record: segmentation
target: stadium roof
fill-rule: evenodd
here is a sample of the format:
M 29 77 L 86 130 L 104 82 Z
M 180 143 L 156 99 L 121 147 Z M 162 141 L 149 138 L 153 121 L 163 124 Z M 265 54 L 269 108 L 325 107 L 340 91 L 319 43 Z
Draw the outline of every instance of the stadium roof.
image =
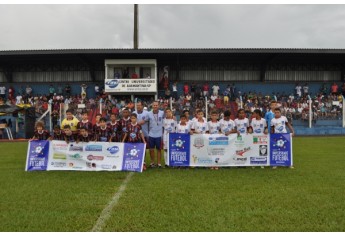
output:
M 103 49 L 53 49 L 31 50 L 0 50 L 0 56 L 11 55 L 36 55 L 59 54 L 112 54 L 116 53 L 127 54 L 148 54 L 163 54 L 167 53 L 172 54 L 191 54 L 189 53 L 196 54 L 215 53 L 219 54 L 226 53 L 275 53 L 298 54 L 305 54 L 303 53 L 312 54 L 345 54 L 345 49 L 307 48 L 144 48 L 140 49 L 126 48 L 107 48 Z

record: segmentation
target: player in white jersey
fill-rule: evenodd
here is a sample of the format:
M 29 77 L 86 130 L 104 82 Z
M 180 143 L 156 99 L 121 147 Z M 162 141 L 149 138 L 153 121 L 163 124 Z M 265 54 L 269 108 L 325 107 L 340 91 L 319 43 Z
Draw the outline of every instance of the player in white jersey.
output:
M 163 120 L 163 128 L 164 130 L 163 135 L 163 139 L 164 157 L 165 163 L 167 163 L 167 155 L 168 141 L 168 137 L 169 133 L 175 133 L 176 131 L 176 119 L 174 119 L 172 112 L 170 108 L 166 108 L 165 113 L 165 117 Z
M 197 121 L 198 120 L 198 116 L 197 115 L 200 110 L 201 112 L 201 109 L 197 109 L 195 115 L 196 116 L 192 118 L 191 123 L 191 124 Z M 205 117 L 202 117 L 205 123 L 206 122 L 207 124 L 207 121 Z
M 218 117 L 218 112 L 216 111 L 212 111 L 211 114 L 211 120 L 207 123 L 208 125 L 208 129 L 210 134 L 219 134 L 220 132 L 220 124 L 218 120 L 217 121 Z
M 246 134 L 249 126 L 249 122 L 248 118 L 245 117 L 245 113 L 244 109 L 239 109 L 238 112 L 238 117 L 239 118 L 235 119 L 235 125 L 237 129 L 237 131 L 241 134 Z
M 254 109 L 253 116 L 254 117 L 251 121 L 251 128 L 252 126 L 253 133 L 258 134 L 267 134 L 267 124 L 266 120 L 262 118 L 262 114 L 261 110 L 257 109 L 255 111 Z
M 176 129 L 176 133 L 182 133 L 186 134 L 191 132 L 191 128 L 189 124 L 188 122 L 187 124 L 187 118 L 183 113 L 180 117 L 180 121 L 177 125 Z
M 187 121 L 186 121 L 189 126 L 191 127 L 192 125 L 192 120 L 190 120 L 190 117 L 189 110 L 183 110 L 182 114 L 186 116 Z
M 203 111 L 199 110 L 197 113 L 197 117 L 198 119 L 192 123 L 192 125 L 191 130 L 196 134 L 204 134 L 208 132 L 208 127 L 207 122 L 205 122 L 203 115 Z
M 237 133 L 237 129 L 233 120 L 230 119 L 231 113 L 229 110 L 226 110 L 224 113 L 224 118 L 219 121 L 220 125 L 221 133 L 227 136 L 232 133 Z
M 271 133 L 287 133 L 286 126 L 288 127 L 292 135 L 293 137 L 294 135 L 294 130 L 290 123 L 288 121 L 286 117 L 281 115 L 281 110 L 278 108 L 277 107 L 274 111 L 275 116 L 276 117 L 271 120 Z
M 281 115 L 281 111 L 279 108 L 275 108 L 274 111 L 275 116 L 271 121 L 271 133 L 287 133 L 286 126 L 288 127 L 290 131 L 292 136 L 294 136 L 294 130 L 290 123 L 288 121 L 286 117 Z M 277 167 L 278 166 L 273 166 L 272 169 L 276 169 Z M 289 168 L 294 168 L 293 166 L 289 166 Z

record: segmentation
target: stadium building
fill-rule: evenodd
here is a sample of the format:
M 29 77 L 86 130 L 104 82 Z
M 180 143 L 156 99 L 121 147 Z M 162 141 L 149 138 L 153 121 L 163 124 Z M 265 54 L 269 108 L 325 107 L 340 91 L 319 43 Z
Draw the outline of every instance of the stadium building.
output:
M 222 93 L 229 84 L 234 85 L 241 94 L 252 92 L 271 95 L 284 94 L 289 95 L 295 93 L 296 83 L 308 84 L 311 97 L 317 96 L 323 84 L 327 84 L 329 89 L 334 82 L 339 86 L 339 93 L 341 93 L 341 87 L 345 80 L 345 49 L 251 49 L 211 48 L 209 49 L 82 49 L 38 50 L 0 51 L 0 85 L 5 86 L 7 91 L 11 86 L 17 91 L 25 89 L 26 84 L 30 86 L 35 94 L 48 94 L 50 84 L 64 86 L 69 83 L 71 87 L 71 94 L 81 94 L 81 84 L 87 85 L 86 91 L 87 97 L 95 97 L 95 84 L 104 86 L 106 92 L 115 95 L 126 95 L 132 98 L 137 97 L 152 97 L 156 99 L 164 95 L 164 89 L 171 88 L 172 82 L 177 82 L 179 96 L 183 94 L 183 85 L 193 83 L 201 85 L 207 82 L 210 86 L 218 84 Z M 308 129 L 308 124 L 303 122 L 294 123 L 298 134 L 345 134 L 342 119 L 318 122 L 313 129 Z

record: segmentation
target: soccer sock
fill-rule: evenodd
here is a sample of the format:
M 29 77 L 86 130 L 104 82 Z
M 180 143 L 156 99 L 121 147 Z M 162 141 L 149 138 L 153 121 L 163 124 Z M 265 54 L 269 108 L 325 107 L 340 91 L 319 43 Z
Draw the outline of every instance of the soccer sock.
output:
M 164 150 L 164 159 L 166 165 L 167 163 L 167 152 L 168 151 Z

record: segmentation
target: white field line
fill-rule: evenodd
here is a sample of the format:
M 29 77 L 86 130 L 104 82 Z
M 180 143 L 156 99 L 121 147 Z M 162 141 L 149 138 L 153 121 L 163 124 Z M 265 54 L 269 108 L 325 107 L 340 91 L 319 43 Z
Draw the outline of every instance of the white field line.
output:
M 130 172 L 125 179 L 119 189 L 113 196 L 111 200 L 103 210 L 96 223 L 92 229 L 91 232 L 98 232 L 102 231 L 104 225 L 106 221 L 107 221 L 111 214 L 112 209 L 117 205 L 119 200 L 121 196 L 125 190 L 127 185 L 131 178 L 134 174 L 134 172 Z

